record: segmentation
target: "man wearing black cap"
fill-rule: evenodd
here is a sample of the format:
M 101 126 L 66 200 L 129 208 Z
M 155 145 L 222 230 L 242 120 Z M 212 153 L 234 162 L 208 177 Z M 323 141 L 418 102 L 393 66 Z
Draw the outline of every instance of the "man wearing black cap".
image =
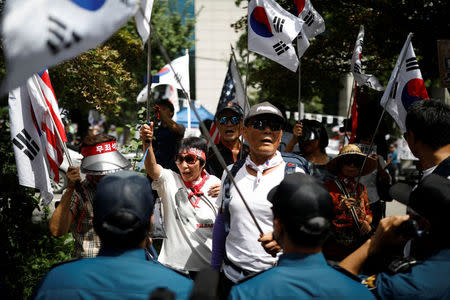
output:
M 216 205 L 221 208 L 214 226 L 213 239 L 213 252 L 211 264 L 214 269 L 218 270 L 222 268 L 222 296 L 226 295 L 233 284 L 245 277 L 270 268 L 276 264 L 277 258 L 275 254 L 273 256 L 267 253 L 259 242 L 263 242 L 267 250 L 274 254 L 279 248 L 272 236 L 273 227 L 272 222 L 271 202 L 267 201 L 267 195 L 271 188 L 279 184 L 284 177 L 287 163 L 283 159 L 281 154 L 277 149 L 281 140 L 284 118 L 279 110 L 268 102 L 262 102 L 251 107 L 249 112 L 244 121 L 244 137 L 248 142 L 250 152 L 245 160 L 240 160 L 231 167 L 232 174 L 234 166 L 238 167 L 234 176 L 236 184 L 245 198 L 264 234 L 261 236 L 260 232 L 251 217 L 234 185 L 230 185 L 229 189 L 224 187 L 226 178 L 225 173 L 222 177 L 222 187 Z M 297 167 L 294 172 L 305 172 Z M 226 220 L 230 221 L 226 226 Z
M 117 144 L 114 137 L 104 134 L 98 134 L 100 135 L 88 136 L 83 140 L 81 147 L 81 153 L 83 157 L 81 165 L 81 172 L 86 174 L 86 179 L 81 182 L 80 168 L 74 167 L 69 167 L 67 172 L 68 184 L 59 204 L 53 213 L 49 223 L 49 229 L 52 235 L 57 236 L 63 236 L 71 230 L 74 241 L 74 250 L 73 257 L 95 257 L 100 249 L 100 240 L 93 227 L 93 199 L 99 180 L 107 174 L 130 168 L 131 164 L 117 149 Z
M 225 161 L 226 165 L 229 165 L 235 162 L 239 159 L 247 157 L 248 152 L 248 148 L 241 143 L 240 138 L 243 127 L 243 117 L 244 113 L 240 105 L 235 102 L 228 102 L 219 107 L 215 116 L 215 124 L 219 131 L 220 135 L 220 142 L 216 145 L 218 149 Z M 216 155 L 212 149 L 210 149 L 207 156 L 207 160 L 206 168 L 209 173 L 219 178 L 223 175 L 223 169 Z M 242 152 L 242 158 L 241 155 L 241 150 Z
M 382 219 L 375 234 L 367 242 L 341 262 L 340 266 L 357 275 L 367 259 L 376 255 L 383 256 L 392 252 L 393 246 L 403 245 L 406 241 L 404 223 L 414 220 L 417 227 L 413 230 L 415 237 L 410 243 L 411 255 L 415 258 L 402 259 L 402 263 L 391 264 L 389 273 L 380 273 L 369 278 L 366 282 L 379 299 L 450 299 L 450 282 L 448 277 L 450 269 L 450 241 L 449 237 L 450 227 L 448 217 L 450 210 L 450 180 L 435 174 L 430 174 L 424 178 L 414 190 L 401 184 L 397 184 L 390 189 L 393 198 L 407 205 L 409 214 L 405 216 L 394 216 Z
M 164 287 L 174 292 L 179 300 L 187 298 L 192 286 L 191 281 L 155 261 L 149 259 L 144 249 L 148 242 L 147 237 L 150 227 L 154 201 L 148 180 L 143 176 L 137 173 L 129 171 L 123 171 L 107 176 L 99 182 L 94 200 L 94 228 L 100 238 L 102 245 L 99 255 L 95 258 L 83 259 L 67 263 L 54 267 L 45 277 L 35 295 L 35 299 L 147 299 L 152 291 L 159 287 Z
M 277 266 L 258 275 L 234 287 L 230 294 L 230 299 L 309 299 L 313 298 L 328 299 L 374 299 L 373 295 L 360 283 L 328 266 L 321 252 L 322 246 L 329 233 L 334 213 L 332 200 L 326 188 L 315 178 L 309 175 L 296 173 L 286 175 L 282 182 L 271 190 L 267 199 L 272 203 L 274 236 L 283 249 L 283 253 L 280 257 Z

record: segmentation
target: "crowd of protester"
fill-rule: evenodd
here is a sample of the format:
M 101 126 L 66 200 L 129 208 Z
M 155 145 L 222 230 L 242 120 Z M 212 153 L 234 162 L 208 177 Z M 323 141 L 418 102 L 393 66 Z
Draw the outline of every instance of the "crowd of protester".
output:
M 54 267 L 35 290 L 35 299 L 279 299 L 450 299 L 450 284 L 446 276 L 450 270 L 449 223 L 446 219 L 450 208 L 450 106 L 436 100 L 414 102 L 407 113 L 405 138 L 412 152 L 418 159 L 423 176 L 415 188 L 399 183 L 389 188 L 392 182 L 384 157 L 370 146 L 371 135 L 360 136 L 357 144 L 345 145 L 333 159 L 324 152 L 329 140 L 325 128 L 317 121 L 303 120 L 294 126 L 292 138 L 281 153 L 279 149 L 286 119 L 279 109 L 267 101 L 252 106 L 246 115 L 238 104 L 232 102 L 218 108 L 214 121 L 222 137 L 216 149 L 221 155 L 207 147 L 207 141 L 201 137 L 181 138 L 183 129 L 170 119 L 173 115 L 170 105 L 161 104 L 162 125 L 152 121 L 141 127 L 140 132 L 145 158 L 146 176 L 126 170 L 131 166 L 118 151 L 114 138 L 104 134 L 87 137 L 80 147 L 84 157 L 80 169 L 71 167 L 67 173 L 69 184 L 50 220 L 50 230 L 55 237 L 71 231 L 75 245 L 74 261 Z M 153 209 L 157 198 L 161 198 L 165 235 L 159 255 L 154 250 L 150 236 L 154 222 Z M 384 209 L 380 203 L 392 197 L 408 206 L 408 215 L 384 218 Z M 158 158 L 159 151 L 165 156 L 170 149 L 171 160 Z M 300 153 L 291 153 L 297 143 Z M 86 174 L 86 179 L 81 181 L 80 171 Z

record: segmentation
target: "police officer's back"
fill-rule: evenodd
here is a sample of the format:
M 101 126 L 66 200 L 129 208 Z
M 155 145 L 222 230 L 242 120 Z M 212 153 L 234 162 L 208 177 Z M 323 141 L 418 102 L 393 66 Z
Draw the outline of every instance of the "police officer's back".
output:
M 316 179 L 309 175 L 297 173 L 286 175 L 283 181 L 269 193 L 268 198 L 273 203 L 274 223 L 274 237 L 283 248 L 284 253 L 280 258 L 277 266 L 262 273 L 234 287 L 230 294 L 230 299 L 308 299 L 312 298 L 335 299 L 374 299 L 373 295 L 362 285 L 357 281 L 328 266 L 321 252 L 322 244 L 328 235 L 333 214 L 333 203 L 325 187 Z
M 144 248 L 147 241 L 147 235 L 150 229 L 150 219 L 152 215 L 154 202 L 149 183 L 145 177 L 137 173 L 128 171 L 121 171 L 107 176 L 100 181 L 94 200 L 94 228 L 100 238 L 102 244 L 98 257 L 81 259 L 54 267 L 46 276 L 36 294 L 34 299 L 148 299 L 151 292 L 158 287 L 164 287 L 174 292 L 178 299 L 187 298 L 193 282 L 175 272 L 150 259 Z

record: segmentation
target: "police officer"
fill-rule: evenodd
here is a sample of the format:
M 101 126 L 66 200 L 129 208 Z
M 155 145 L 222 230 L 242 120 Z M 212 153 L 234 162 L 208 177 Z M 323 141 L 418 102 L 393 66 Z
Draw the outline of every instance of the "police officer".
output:
M 374 299 L 373 295 L 359 282 L 328 266 L 322 254 L 322 246 L 329 233 L 334 213 L 332 200 L 326 188 L 314 177 L 300 173 L 288 174 L 281 183 L 270 191 L 268 199 L 273 205 L 273 216 L 274 237 L 283 249 L 283 253 L 280 257 L 277 266 L 233 287 L 230 294 L 230 299 L 308 299 L 312 298 L 331 299 Z
M 450 229 L 450 224 L 448 220 L 448 214 L 450 210 L 450 180 L 435 174 L 430 174 L 422 180 L 414 191 L 398 185 L 394 186 L 391 190 L 393 198 L 407 205 L 409 215 L 403 216 L 394 216 L 382 219 L 374 236 L 358 249 L 342 261 L 340 266 L 357 275 L 367 259 L 379 254 L 384 255 L 390 252 L 393 246 L 405 241 L 406 228 L 405 224 L 414 224 L 416 238 L 405 248 L 404 253 L 410 248 L 410 257 L 405 257 L 390 264 L 389 271 L 368 278 L 366 282 L 379 299 L 450 299 L 450 283 L 448 276 L 450 269 L 450 241 L 448 237 Z
M 104 177 L 98 184 L 94 200 L 94 228 L 101 241 L 101 248 L 97 257 L 82 259 L 60 265 L 54 268 L 47 274 L 35 296 L 35 299 L 148 299 L 151 292 L 159 287 L 165 287 L 176 294 L 177 299 L 187 299 L 193 283 L 183 276 L 165 267 L 150 258 L 144 249 L 149 243 L 147 236 L 150 229 L 150 221 L 152 216 L 154 201 L 148 180 L 143 176 L 137 173 L 129 171 L 121 171 Z

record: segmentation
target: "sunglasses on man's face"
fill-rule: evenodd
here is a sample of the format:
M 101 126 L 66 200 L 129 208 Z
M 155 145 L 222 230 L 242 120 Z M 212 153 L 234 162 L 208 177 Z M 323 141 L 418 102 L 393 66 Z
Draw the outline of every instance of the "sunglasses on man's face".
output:
M 188 154 L 183 156 L 184 155 L 177 154 L 175 157 L 175 162 L 178 164 L 182 164 L 185 160 L 187 164 L 191 165 L 195 164 L 197 160 L 197 156 L 196 156 L 192 154 Z
M 282 123 L 278 121 L 270 120 L 256 120 L 248 124 L 251 126 L 255 129 L 260 130 L 265 130 L 265 129 L 268 125 L 269 127 L 272 131 L 278 131 L 282 129 Z
M 229 117 L 227 116 L 223 116 L 219 118 L 218 121 L 220 125 L 224 125 L 228 124 L 228 120 L 229 121 L 234 125 L 238 125 L 240 123 L 241 119 L 241 118 L 237 116 L 233 116 Z

